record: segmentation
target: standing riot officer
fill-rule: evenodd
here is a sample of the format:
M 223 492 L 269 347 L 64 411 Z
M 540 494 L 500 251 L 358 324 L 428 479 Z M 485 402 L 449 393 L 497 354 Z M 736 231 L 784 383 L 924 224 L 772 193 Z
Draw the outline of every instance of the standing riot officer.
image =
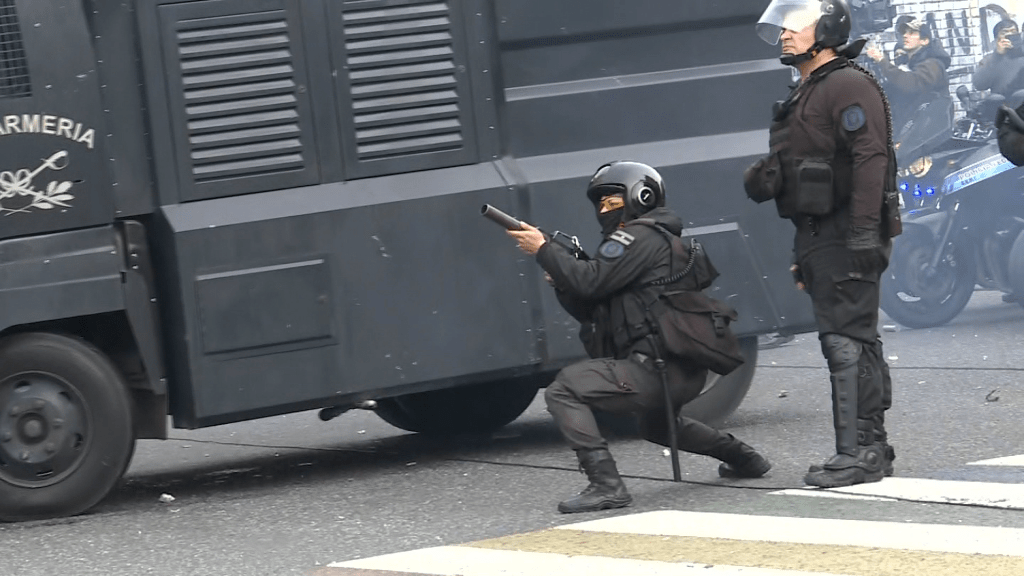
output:
M 542 232 L 530 225 L 509 232 L 524 252 L 534 256 L 548 275 L 562 306 L 582 324 L 580 336 L 591 359 L 564 368 L 545 392 L 547 407 L 564 437 L 576 452 L 581 467 L 590 483 L 578 496 L 559 503 L 558 510 L 567 514 L 628 506 L 632 502 L 594 417 L 593 408 L 611 413 L 639 415 L 644 438 L 666 447 L 670 442 L 663 383 L 654 360 L 665 345 L 655 335 L 647 308 L 664 290 L 698 290 L 703 286 L 693 273 L 680 274 L 691 260 L 678 238 L 682 230 L 681 219 L 665 207 L 665 192 L 661 176 L 650 166 L 633 162 L 615 162 L 602 166 L 592 178 L 586 194 L 595 207 L 604 238 L 593 260 L 578 259 L 560 243 L 548 242 Z M 677 442 L 681 449 L 723 460 L 718 473 L 724 477 L 760 477 L 770 469 L 770 463 L 741 441 L 693 419 L 676 416 Z M 700 393 L 706 380 L 707 368 L 690 365 L 674 357 L 664 358 L 674 413 Z
M 744 175 L 747 194 L 758 203 L 774 198 L 780 216 L 791 219 L 796 226 L 793 273 L 798 287 L 810 293 L 823 353 L 831 374 L 836 453 L 821 466 L 812 466 L 804 480 L 809 486 L 834 487 L 877 481 L 892 471 L 893 449 L 888 445 L 884 425 L 884 412 L 891 404 L 891 387 L 877 332 L 880 275 L 887 265 L 892 236 L 900 231 L 895 169 L 888 104 L 873 77 L 852 62 L 864 45 L 863 40 L 848 44 L 851 14 L 845 0 L 773 0 L 757 24 L 758 35 L 770 43 L 782 42 L 782 63 L 796 67 L 802 78 L 786 100 L 776 106 L 770 130 L 770 154 L 749 168 Z

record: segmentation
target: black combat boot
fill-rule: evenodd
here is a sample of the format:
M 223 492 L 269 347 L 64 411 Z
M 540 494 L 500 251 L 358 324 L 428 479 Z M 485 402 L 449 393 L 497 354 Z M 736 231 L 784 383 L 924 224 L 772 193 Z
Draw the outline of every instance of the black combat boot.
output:
M 688 452 L 710 456 L 724 462 L 719 467 L 719 475 L 728 478 L 754 478 L 761 477 L 770 470 L 771 464 L 751 447 L 739 440 L 731 434 L 722 432 L 690 417 L 679 416 L 676 421 L 678 448 Z M 661 445 L 668 445 L 659 438 L 647 438 Z
M 562 513 L 578 513 L 625 507 L 631 504 L 632 500 L 617 470 L 615 462 L 610 453 L 607 449 L 579 449 L 577 454 L 581 468 L 586 474 L 590 483 L 581 493 L 574 497 L 559 503 L 558 510 Z
M 893 466 L 893 462 L 896 458 L 896 451 L 889 442 L 889 437 L 884 426 L 882 426 L 882 418 L 881 416 L 874 421 L 874 442 L 882 447 L 882 477 L 892 477 L 896 470 Z M 806 471 L 811 472 L 819 472 L 825 468 L 819 464 L 814 464 Z
M 737 439 L 731 434 L 726 434 L 730 441 L 721 451 L 717 450 L 711 456 L 723 460 L 718 469 L 719 476 L 725 478 L 760 478 L 772 468 L 770 462 L 748 445 Z
M 819 487 L 832 488 L 879 481 L 883 478 L 884 452 L 880 444 L 875 442 L 874 433 L 874 422 L 870 420 L 857 420 L 857 384 L 858 368 L 854 363 L 831 373 L 834 425 L 836 436 L 836 454 L 821 466 L 812 466 L 804 478 L 806 484 Z

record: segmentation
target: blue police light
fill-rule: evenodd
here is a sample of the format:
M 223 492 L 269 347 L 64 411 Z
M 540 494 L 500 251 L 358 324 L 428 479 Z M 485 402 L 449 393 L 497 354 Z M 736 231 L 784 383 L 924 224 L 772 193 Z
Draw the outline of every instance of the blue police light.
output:
M 920 184 L 916 184 L 914 188 L 913 195 L 916 197 L 920 197 L 922 194 L 921 188 Z
M 934 187 L 930 187 L 926 189 L 926 194 L 929 195 L 934 195 L 935 193 L 935 189 Z
M 907 191 L 909 188 L 909 186 L 907 182 L 901 182 L 900 185 L 900 189 L 903 191 Z

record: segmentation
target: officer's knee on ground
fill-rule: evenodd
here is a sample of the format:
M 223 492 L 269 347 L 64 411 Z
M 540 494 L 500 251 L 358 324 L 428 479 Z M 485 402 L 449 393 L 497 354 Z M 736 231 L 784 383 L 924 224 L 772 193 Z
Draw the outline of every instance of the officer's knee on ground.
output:
M 835 372 L 857 364 L 862 351 L 862 343 L 845 336 L 837 334 L 826 334 L 820 338 L 822 352 L 826 359 L 830 372 Z

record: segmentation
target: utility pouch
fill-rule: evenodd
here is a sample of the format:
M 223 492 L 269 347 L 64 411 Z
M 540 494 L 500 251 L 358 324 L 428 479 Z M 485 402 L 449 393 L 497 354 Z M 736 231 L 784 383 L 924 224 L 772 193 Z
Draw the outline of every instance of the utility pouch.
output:
M 773 153 L 756 162 L 744 171 L 744 186 L 748 197 L 758 203 L 764 202 L 773 199 L 778 196 L 782 189 L 783 181 L 781 168 L 778 153 Z
M 832 213 L 834 209 L 833 171 L 831 165 L 826 161 L 815 159 L 805 159 L 797 165 L 796 211 L 801 214 L 816 216 L 824 216 Z
M 730 373 L 744 362 L 737 339 L 729 324 L 737 319 L 737 312 L 729 306 L 698 291 L 673 291 L 660 294 L 657 300 L 650 305 L 649 310 L 667 353 L 694 365 L 705 368 L 722 375 Z

